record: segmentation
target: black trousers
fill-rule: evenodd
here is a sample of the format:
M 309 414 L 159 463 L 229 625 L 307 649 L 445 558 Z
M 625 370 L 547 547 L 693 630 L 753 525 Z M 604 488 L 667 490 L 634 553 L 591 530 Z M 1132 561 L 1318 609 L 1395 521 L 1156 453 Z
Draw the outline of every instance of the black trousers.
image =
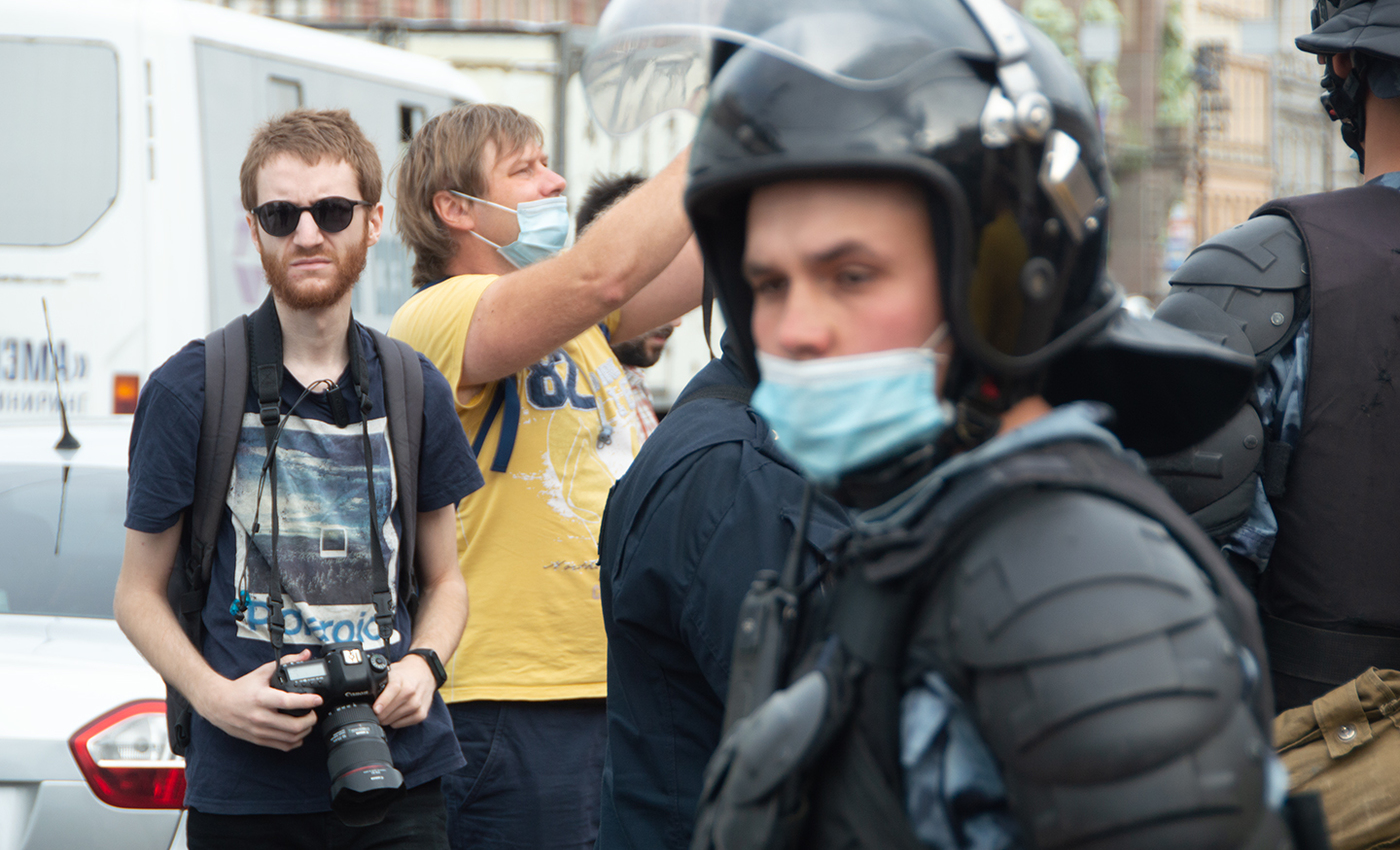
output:
M 334 813 L 271 815 L 221 815 L 189 810 L 186 831 L 189 850 L 247 850 L 251 848 L 281 848 L 300 850 L 447 850 L 446 816 L 440 780 L 433 780 L 409 790 L 405 797 L 395 803 L 381 823 L 365 827 L 345 826 Z

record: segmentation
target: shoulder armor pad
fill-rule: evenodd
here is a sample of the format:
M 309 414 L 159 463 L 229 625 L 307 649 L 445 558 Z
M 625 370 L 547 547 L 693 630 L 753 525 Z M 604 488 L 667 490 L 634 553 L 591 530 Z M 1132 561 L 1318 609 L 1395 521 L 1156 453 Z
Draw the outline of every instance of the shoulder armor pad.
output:
M 1171 278 L 1171 292 L 1158 309 L 1155 317 L 1236 349 L 1254 354 L 1262 368 L 1291 337 L 1306 312 L 1305 300 L 1309 278 L 1305 248 L 1294 224 L 1282 215 L 1261 215 L 1207 240 L 1195 249 Z
M 966 668 L 979 729 L 1004 767 L 1008 791 L 1035 846 L 1142 850 L 1189 847 L 1230 847 L 1278 847 L 1279 820 L 1263 808 L 1268 738 L 1248 707 L 1252 684 L 1245 653 L 1221 620 L 1221 606 L 1200 567 L 1157 521 L 1104 497 L 1078 492 L 1030 493 L 1007 503 L 954 560 L 945 584 L 946 626 L 956 667 Z
M 1211 537 L 1219 541 L 1244 522 L 1254 502 L 1258 476 L 1266 448 L 1265 433 L 1257 411 L 1252 405 L 1244 405 L 1230 422 L 1210 436 L 1188 448 L 1172 454 L 1144 459 L 1153 476 Z
M 1273 290 L 1293 290 L 1307 284 L 1306 254 L 1301 237 L 1292 221 L 1281 215 L 1260 215 L 1212 237 L 1194 249 L 1169 280 L 1172 285 L 1224 285 Z
M 958 621 L 952 633 L 954 651 L 963 664 L 976 668 L 998 668 L 1060 659 L 1132 641 L 1213 616 L 1217 602 L 1198 566 L 1158 522 L 1105 497 L 1072 491 L 1050 491 L 1013 500 L 953 562 L 949 586 Z

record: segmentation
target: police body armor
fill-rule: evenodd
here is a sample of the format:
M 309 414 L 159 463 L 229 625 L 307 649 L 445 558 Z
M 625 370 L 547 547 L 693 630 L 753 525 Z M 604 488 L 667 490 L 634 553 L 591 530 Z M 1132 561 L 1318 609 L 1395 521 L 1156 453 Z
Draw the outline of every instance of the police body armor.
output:
M 1280 817 L 1266 807 L 1260 762 L 1268 756 L 1272 700 L 1255 660 L 1264 652 L 1250 599 L 1208 540 L 1162 490 L 1102 445 L 1055 443 L 1002 458 L 954 481 L 911 521 L 877 537 L 853 536 L 842 549 L 827 593 L 818 598 L 791 593 L 775 607 L 771 585 L 757 584 L 741 616 L 732 677 L 725 737 L 707 770 L 693 850 L 757 848 L 920 848 L 905 811 L 899 739 L 901 696 L 930 671 L 941 675 L 973 711 L 981 735 L 997 758 L 1027 845 L 1042 848 L 1291 848 Z M 794 671 L 773 684 L 759 681 L 775 667 L 770 649 L 787 640 Z M 1106 656 L 1118 676 L 1084 675 L 1103 671 Z
M 1306 253 L 1298 233 L 1286 218 L 1262 215 L 1206 241 L 1194 251 L 1171 278 L 1172 291 L 1155 313 L 1155 318 L 1192 331 L 1209 340 L 1256 359 L 1256 373 L 1262 373 L 1280 350 L 1290 344 L 1308 313 Z M 1281 494 L 1290 452 L 1287 443 L 1266 440 L 1256 399 L 1252 397 L 1226 426 L 1200 443 L 1175 454 L 1148 460 L 1154 475 L 1211 536 L 1222 539 L 1246 520 L 1260 482 L 1270 495 Z
M 1246 519 L 1257 488 L 1266 492 L 1279 525 L 1268 567 L 1255 575 L 1279 710 L 1305 704 L 1372 667 L 1400 668 L 1400 574 L 1390 567 L 1400 549 L 1400 478 L 1394 471 L 1400 460 L 1400 402 L 1392 377 L 1400 352 L 1400 247 L 1390 231 L 1400 218 L 1400 192 L 1378 185 L 1269 202 L 1248 222 L 1201 245 L 1172 278 L 1173 289 L 1157 316 L 1256 355 L 1261 373 L 1281 347 L 1291 344 L 1302 319 L 1311 317 L 1301 429 L 1297 449 L 1267 441 L 1254 406 L 1244 408 L 1232 423 L 1198 446 L 1152 463 L 1154 473 L 1207 530 L 1221 539 Z

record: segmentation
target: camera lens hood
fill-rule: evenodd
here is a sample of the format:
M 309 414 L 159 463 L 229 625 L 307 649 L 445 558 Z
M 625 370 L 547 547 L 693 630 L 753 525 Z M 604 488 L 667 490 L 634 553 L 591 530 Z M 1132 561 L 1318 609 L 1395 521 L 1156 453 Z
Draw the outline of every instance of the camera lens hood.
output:
M 330 792 L 332 809 L 343 823 L 350 826 L 366 826 L 381 822 L 390 806 L 406 793 L 402 775 L 394 766 L 385 733 L 369 704 L 352 703 L 333 708 L 325 712 L 320 724 L 327 748 L 327 765 L 331 780 Z

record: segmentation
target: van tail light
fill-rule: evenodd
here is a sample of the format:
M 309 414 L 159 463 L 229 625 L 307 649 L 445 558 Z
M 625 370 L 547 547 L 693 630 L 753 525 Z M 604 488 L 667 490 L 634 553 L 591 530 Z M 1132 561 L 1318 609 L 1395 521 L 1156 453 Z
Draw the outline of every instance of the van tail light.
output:
M 184 759 L 173 754 L 169 747 L 164 702 L 156 699 L 126 704 L 92 721 L 72 736 L 69 741 L 70 747 L 84 777 L 96 796 L 105 803 L 122 808 L 156 809 L 182 807 L 185 792 Z
M 113 379 L 113 414 L 130 414 L 136 411 L 139 392 L 139 376 L 134 374 L 114 374 Z

